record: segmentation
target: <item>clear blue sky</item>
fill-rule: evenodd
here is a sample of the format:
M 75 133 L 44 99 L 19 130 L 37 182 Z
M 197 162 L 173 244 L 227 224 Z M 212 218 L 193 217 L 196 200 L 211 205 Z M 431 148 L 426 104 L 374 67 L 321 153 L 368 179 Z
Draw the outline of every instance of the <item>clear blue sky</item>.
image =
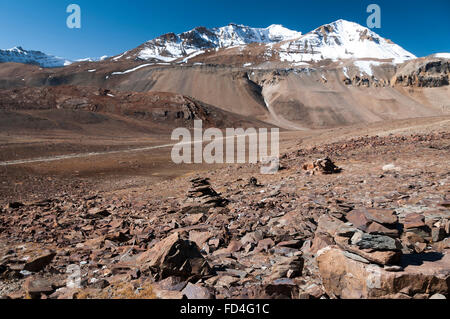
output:
M 382 36 L 390 39 L 418 56 L 423 56 L 438 52 L 450 52 L 450 0 L 429 0 L 425 1 L 413 0 L 339 0 L 269 0 L 127 0 L 0 0 L 0 48 L 9 48 L 20 45 L 27 49 L 34 49 L 71 59 L 109 55 L 115 55 L 139 45 L 148 40 L 168 32 L 178 33 L 189 30 L 197 26 L 213 27 L 226 25 L 231 22 L 257 27 L 266 27 L 272 24 L 281 24 L 288 28 L 306 33 L 319 26 L 341 18 L 365 25 L 368 15 L 366 9 L 368 4 L 375 3 L 382 7 L 382 28 L 373 30 Z M 82 11 L 82 26 L 80 30 L 66 28 L 66 7 L 72 3 L 80 4 Z

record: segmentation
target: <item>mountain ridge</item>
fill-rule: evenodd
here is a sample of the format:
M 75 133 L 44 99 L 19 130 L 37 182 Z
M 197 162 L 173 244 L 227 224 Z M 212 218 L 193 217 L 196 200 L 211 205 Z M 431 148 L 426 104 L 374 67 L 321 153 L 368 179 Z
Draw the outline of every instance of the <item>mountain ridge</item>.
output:
M 55 56 L 47 54 L 43 52 L 34 50 L 25 50 L 20 45 L 10 49 L 0 50 L 0 63 L 4 63 L 11 62 L 38 65 L 42 67 L 49 68 L 61 67 L 69 65 L 73 62 L 70 60 Z
M 226 26 L 213 28 L 208 28 L 201 26 L 179 34 L 167 33 L 156 38 L 145 42 L 137 47 L 112 57 L 103 57 L 99 59 L 81 59 L 74 61 L 57 57 L 33 50 L 27 51 L 20 47 L 7 50 L 0 50 L 0 62 L 12 62 L 32 64 L 50 68 L 55 67 L 63 67 L 75 62 L 93 62 L 106 60 L 115 61 L 133 60 L 172 63 L 186 63 L 190 58 L 210 52 L 237 47 L 247 47 L 254 44 L 261 44 L 267 46 L 270 50 L 275 49 L 280 61 L 298 63 L 306 61 L 336 60 L 355 58 L 359 59 L 368 58 L 384 60 L 390 60 L 394 63 L 401 63 L 417 57 L 389 40 L 384 38 L 367 28 L 353 22 L 340 19 L 334 22 L 323 25 L 305 34 L 301 32 L 286 28 L 279 24 L 274 24 L 264 28 L 254 28 L 239 24 L 231 23 Z

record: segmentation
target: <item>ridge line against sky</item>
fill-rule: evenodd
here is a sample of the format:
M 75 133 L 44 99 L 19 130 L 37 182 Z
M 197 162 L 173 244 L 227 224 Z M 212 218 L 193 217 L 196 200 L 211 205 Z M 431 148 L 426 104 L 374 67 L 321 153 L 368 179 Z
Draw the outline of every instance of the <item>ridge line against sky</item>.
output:
M 0 40 L 0 48 L 5 49 L 20 46 L 28 50 L 38 50 L 50 54 L 73 60 L 90 57 L 113 56 L 134 48 L 147 41 L 169 32 L 178 34 L 202 25 L 209 28 L 224 26 L 233 23 L 254 27 L 267 27 L 273 24 L 280 24 L 289 29 L 306 33 L 322 25 L 342 19 L 358 23 L 364 26 L 369 15 L 366 11 L 367 6 L 373 2 L 381 7 L 382 28 L 371 30 L 418 56 L 424 56 L 440 52 L 450 52 L 450 20 L 448 14 L 450 7 L 450 0 L 407 1 L 399 0 L 347 0 L 343 1 L 331 0 L 314 1 L 300 0 L 278 0 L 275 5 L 273 1 L 257 0 L 238 1 L 172 0 L 170 2 L 161 0 L 135 0 L 131 2 L 122 0 L 73 0 L 69 1 L 37 0 L 0 1 L 0 3 L 0 29 L 4 31 Z M 80 5 L 82 16 L 82 29 L 69 29 L 66 25 L 67 16 L 66 9 L 71 2 Z

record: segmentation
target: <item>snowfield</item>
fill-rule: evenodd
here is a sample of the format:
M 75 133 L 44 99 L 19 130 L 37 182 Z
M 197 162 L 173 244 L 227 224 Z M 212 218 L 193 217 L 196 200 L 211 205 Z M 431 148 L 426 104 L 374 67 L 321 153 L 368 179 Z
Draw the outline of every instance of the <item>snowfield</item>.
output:
M 281 51 L 280 55 L 284 61 L 296 62 L 309 61 L 318 61 L 328 59 L 335 61 L 342 59 L 349 59 L 353 58 L 358 59 L 366 58 L 383 59 L 390 59 L 395 63 L 402 63 L 408 60 L 417 58 L 413 54 L 405 50 L 399 46 L 385 39 L 368 29 L 356 23 L 343 20 L 338 21 L 321 27 L 293 41 L 289 41 L 281 45 Z

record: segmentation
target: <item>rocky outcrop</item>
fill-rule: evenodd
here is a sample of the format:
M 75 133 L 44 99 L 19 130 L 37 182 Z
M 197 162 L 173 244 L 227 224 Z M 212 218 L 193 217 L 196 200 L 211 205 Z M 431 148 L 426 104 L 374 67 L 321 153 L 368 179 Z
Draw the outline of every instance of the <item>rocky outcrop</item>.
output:
M 373 264 L 367 264 L 348 257 L 343 250 L 335 246 L 328 246 L 318 252 L 317 260 L 320 273 L 326 293 L 332 297 L 346 299 L 377 298 L 407 298 L 431 296 L 435 294 L 449 294 L 450 271 L 448 267 L 450 260 L 450 255 L 430 255 L 425 254 L 413 257 L 405 256 L 402 260 L 403 270 L 398 272 Z
M 424 252 L 425 246 L 432 241 L 430 233 L 434 234 L 436 240 L 440 241 L 449 235 L 445 230 L 448 214 L 440 214 L 436 213 L 431 223 L 434 231 L 425 232 L 425 216 L 415 213 L 404 215 L 396 213 L 392 210 L 363 208 L 350 211 L 341 221 L 331 216 L 323 215 L 319 220 L 311 251 L 316 254 L 318 269 L 324 288 L 328 295 L 334 298 L 402 298 L 429 297 L 434 294 L 448 294 L 450 287 L 450 256 L 445 250 Z M 410 231 L 415 229 L 419 229 L 414 234 Z
M 391 81 L 393 86 L 397 86 L 430 87 L 440 87 L 449 85 L 450 63 L 449 59 L 425 58 L 414 60 L 408 62 L 403 65 L 399 69 Z

